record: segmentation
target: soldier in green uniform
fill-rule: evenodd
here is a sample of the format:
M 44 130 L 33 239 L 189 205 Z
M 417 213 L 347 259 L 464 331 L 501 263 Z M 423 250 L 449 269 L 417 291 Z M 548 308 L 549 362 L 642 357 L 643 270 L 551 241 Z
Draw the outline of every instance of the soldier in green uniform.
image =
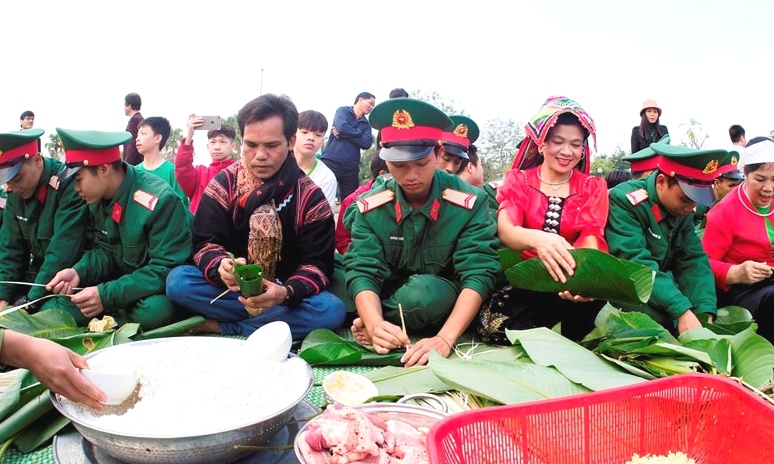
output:
M 437 153 L 434 149 L 442 138 L 443 129 L 450 125 L 449 118 L 432 105 L 414 99 L 392 99 L 377 105 L 369 116 L 372 127 L 381 130 L 382 147 L 379 156 L 386 161 L 392 177 L 358 198 L 351 226 L 352 243 L 344 257 L 348 290 L 354 301 L 359 317 L 353 322 L 352 331 L 358 341 L 372 345 L 377 354 L 408 347 L 401 360 L 407 366 L 426 363 L 431 349 L 448 357 L 454 344 L 476 315 L 484 299 L 492 289 L 496 274 L 500 268 L 497 252 L 496 224 L 489 212 L 486 196 L 457 177 L 436 169 Z M 400 325 L 404 319 L 408 334 L 426 336 L 412 345 Z
M 707 313 L 711 320 L 717 311 L 717 306 L 713 275 L 710 268 L 709 261 L 695 232 L 693 222 L 693 212 L 697 204 L 712 204 L 714 200 L 711 186 L 718 168 L 729 155 L 725 150 L 707 150 L 701 151 L 654 142 L 651 147 L 656 155 L 656 171 L 646 178 L 620 184 L 610 191 L 610 212 L 605 232 L 611 255 L 649 266 L 656 272 L 654 287 L 647 306 L 622 308 L 626 310 L 640 310 L 649 314 L 666 327 L 680 333 L 700 325 L 696 313 Z
M 729 163 L 720 167 L 716 173 L 716 178 L 714 179 L 712 187 L 715 200 L 712 205 L 707 206 L 703 205 L 697 205 L 694 215 L 694 223 L 698 231 L 704 229 L 706 224 L 706 216 L 710 209 L 744 180 L 744 176 L 738 168 L 738 162 L 739 156 L 736 151 L 729 151 Z
M 466 116 L 460 115 L 448 116 L 452 122 L 448 127 L 444 129 L 442 136 L 442 143 L 435 146 L 434 149 L 436 153 L 437 164 L 437 168 L 451 174 L 457 174 L 464 160 L 469 160 L 468 151 L 470 144 L 477 140 L 480 131 L 477 125 L 473 120 Z
M 72 180 L 59 179 L 66 166 L 60 161 L 43 156 L 38 152 L 37 143 L 44 131 L 40 129 L 29 129 L 20 131 L 0 134 L 0 184 L 7 183 L 10 192 L 6 204 L 6 218 L 0 232 L 0 280 L 34 283 L 40 286 L 11 285 L 7 284 L 0 285 L 0 309 L 10 305 L 14 306 L 34 301 L 46 295 L 45 286 L 61 268 L 72 266 L 82 254 L 87 221 L 87 207 L 73 189 Z M 38 302 L 33 309 L 55 307 L 63 298 L 55 298 Z
M 53 292 L 69 294 L 77 287 L 85 287 L 72 296 L 72 312 L 78 322 L 82 324 L 103 313 L 112 314 L 118 323 L 137 322 L 144 331 L 169 324 L 183 314 L 165 296 L 165 280 L 171 269 L 186 262 L 192 251 L 191 230 L 187 227 L 186 210 L 168 184 L 153 174 L 141 172 L 121 160 L 119 147 L 132 137 L 128 132 L 105 132 L 68 130 L 57 128 L 65 153 L 65 161 L 70 169 L 63 176 L 74 175 L 75 190 L 88 204 L 93 226 L 94 246 L 72 267 L 59 271 L 46 287 Z

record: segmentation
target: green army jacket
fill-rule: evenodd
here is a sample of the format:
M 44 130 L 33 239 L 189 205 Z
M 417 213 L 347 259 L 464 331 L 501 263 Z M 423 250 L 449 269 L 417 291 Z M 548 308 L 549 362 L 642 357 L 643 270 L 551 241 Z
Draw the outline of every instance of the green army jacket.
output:
M 46 285 L 59 270 L 71 267 L 83 253 L 87 222 L 87 206 L 75 191 L 72 178 L 60 181 L 58 176 L 64 169 L 64 164 L 57 160 L 43 156 L 43 171 L 35 193 L 28 201 L 9 191 L 6 206 L 4 224 L 0 231 L 0 280 L 25 281 Z M 28 298 L 32 300 L 42 297 L 47 293 L 44 287 L 31 287 L 20 292 L 11 286 L 1 285 L 0 290 L 0 299 L 8 301 L 26 290 Z
M 671 216 L 659 203 L 656 191 L 656 173 L 644 179 L 622 183 L 610 191 L 610 210 L 605 233 L 611 255 L 649 266 L 656 271 L 654 287 L 648 305 L 668 314 L 675 319 L 691 308 L 694 312 L 716 314 L 717 308 L 714 279 L 708 259 L 695 232 L 692 213 L 683 218 Z
M 113 199 L 101 201 L 88 207 L 93 221 L 94 248 L 88 251 L 74 267 L 81 279 L 81 286 L 97 285 L 103 305 L 107 311 L 128 307 L 148 296 L 165 293 L 165 280 L 171 269 L 186 262 L 192 251 L 192 239 L 183 204 L 168 184 L 152 174 L 137 171 L 134 167 L 125 163 L 126 177 Z
M 496 224 L 490 213 L 485 192 L 473 188 L 455 176 L 436 170 L 430 196 L 421 210 L 412 211 L 396 181 L 391 178 L 360 197 L 352 209 L 351 224 L 352 243 L 344 257 L 348 290 L 353 298 L 362 291 L 369 290 L 379 294 L 386 279 L 420 274 L 437 275 L 460 283 L 462 288 L 470 288 L 486 298 L 494 284 L 496 273 L 501 269 L 497 252 Z

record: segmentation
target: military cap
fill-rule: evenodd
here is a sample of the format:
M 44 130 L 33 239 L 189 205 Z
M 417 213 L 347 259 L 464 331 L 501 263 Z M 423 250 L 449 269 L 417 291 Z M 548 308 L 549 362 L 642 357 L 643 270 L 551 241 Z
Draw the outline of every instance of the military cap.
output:
M 65 152 L 65 162 L 68 168 L 59 178 L 65 178 L 75 174 L 82 166 L 95 166 L 112 163 L 121 159 L 120 146 L 129 141 L 132 137 L 131 133 L 125 131 L 119 132 L 85 131 L 56 128 L 57 132 Z
M 386 161 L 404 162 L 423 158 L 429 154 L 435 146 L 442 142 L 444 129 L 452 125 L 451 119 L 439 109 L 428 103 L 419 100 L 408 98 L 398 98 L 384 101 L 375 106 L 369 116 L 369 121 L 372 127 L 380 131 L 382 148 L 379 157 Z
M 622 160 L 630 162 L 632 172 L 642 172 L 656 169 L 657 165 L 657 160 L 655 151 L 648 146 L 632 154 L 622 157 Z M 670 144 L 670 137 L 668 134 L 660 139 L 658 143 L 663 143 Z
M 473 120 L 466 116 L 460 115 L 453 115 L 449 117 L 453 121 L 452 125 L 446 128 L 443 133 L 443 144 L 445 151 L 464 159 L 469 159 L 467 153 L 469 146 L 476 141 L 479 135 L 479 129 L 477 125 Z
M 739 159 L 739 155 L 737 151 L 733 150 L 728 150 L 729 155 L 726 160 L 726 164 L 724 164 L 718 168 L 718 177 L 722 177 L 727 179 L 738 180 L 743 180 L 744 177 L 738 166 Z
M 693 201 L 702 205 L 711 206 L 715 201 L 711 186 L 718 175 L 718 168 L 725 163 L 730 154 L 724 149 L 705 150 L 699 150 L 659 143 L 652 143 L 649 147 L 656 152 L 658 161 L 657 166 L 661 172 L 676 179 L 683 192 Z
M 18 173 L 22 166 L 23 161 L 32 157 L 39 152 L 37 140 L 45 133 L 42 129 L 34 128 L 6 133 L 0 133 L 0 184 L 4 184 L 12 180 Z

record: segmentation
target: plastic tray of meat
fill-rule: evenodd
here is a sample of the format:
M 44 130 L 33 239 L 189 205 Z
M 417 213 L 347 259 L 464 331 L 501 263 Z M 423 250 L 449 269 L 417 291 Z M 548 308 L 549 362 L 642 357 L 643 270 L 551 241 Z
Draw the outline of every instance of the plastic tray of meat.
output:
M 426 445 L 426 435 L 431 426 L 449 415 L 433 409 L 407 404 L 383 403 L 371 403 L 369 404 L 346 407 L 335 404 L 328 406 L 323 414 L 312 420 L 299 430 L 294 442 L 296 456 L 301 464 L 324 464 L 334 457 L 338 459 L 334 462 L 359 462 L 370 458 L 379 463 L 379 458 L 394 457 L 417 464 L 429 462 Z

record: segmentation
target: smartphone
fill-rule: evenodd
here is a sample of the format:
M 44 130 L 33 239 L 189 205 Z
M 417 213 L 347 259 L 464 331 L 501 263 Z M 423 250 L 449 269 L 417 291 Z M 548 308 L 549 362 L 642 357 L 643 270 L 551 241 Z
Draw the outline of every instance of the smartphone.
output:
M 221 120 L 220 116 L 201 116 L 203 119 L 203 124 L 196 130 L 219 130 L 221 127 Z

